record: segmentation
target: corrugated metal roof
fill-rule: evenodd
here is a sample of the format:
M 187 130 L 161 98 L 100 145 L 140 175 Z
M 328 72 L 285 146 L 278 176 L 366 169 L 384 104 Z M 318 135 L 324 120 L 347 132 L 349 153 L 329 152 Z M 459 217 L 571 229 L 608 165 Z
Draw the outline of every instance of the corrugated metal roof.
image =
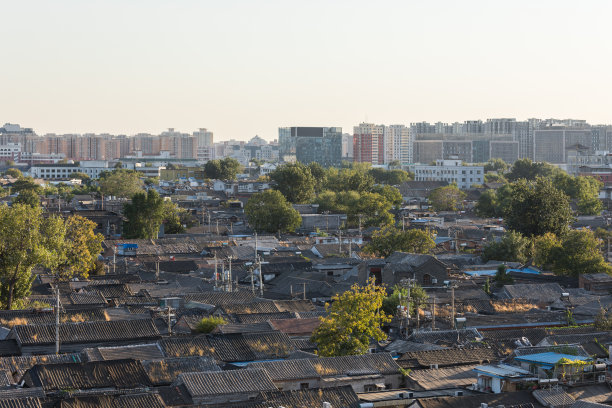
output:
M 583 356 L 571 355 L 562 353 L 550 352 L 542 352 L 544 353 L 539 353 L 519 356 L 515 357 L 515 360 L 529 362 L 547 364 L 557 364 L 561 359 L 565 359 L 573 361 L 579 361 L 577 360 L 588 361 L 592 358 Z

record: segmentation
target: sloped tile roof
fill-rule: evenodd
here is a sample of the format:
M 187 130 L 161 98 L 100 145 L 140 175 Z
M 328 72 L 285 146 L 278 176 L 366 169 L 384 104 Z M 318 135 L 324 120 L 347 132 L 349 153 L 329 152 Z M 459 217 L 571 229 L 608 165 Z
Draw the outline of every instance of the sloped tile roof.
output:
M 208 291 L 210 292 L 193 293 L 185 294 L 184 298 L 186 302 L 193 301 L 217 306 L 222 305 L 226 305 L 240 303 L 249 303 L 256 300 L 255 294 L 254 296 L 251 291 L 224 292 Z
M 24 376 L 27 386 L 41 387 L 47 391 L 71 389 L 80 390 L 102 388 L 114 388 L 119 389 L 143 387 L 152 385 L 140 362 L 133 360 L 115 360 L 108 361 L 68 364 L 57 364 L 37 365 L 28 370 Z
M 244 341 L 255 357 L 256 360 L 280 358 L 287 358 L 291 352 L 295 350 L 290 338 L 284 333 L 275 331 L 264 333 L 247 333 L 243 334 Z
M 21 398 L 17 399 L 0 399 L 0 408 L 42 408 L 41 401 L 37 398 Z
M 191 372 L 218 371 L 222 370 L 216 365 L 211 357 L 185 357 L 183 358 L 169 358 L 152 361 L 143 361 L 142 363 L 152 383 L 159 385 L 170 384 L 175 381 L 179 374 Z
M 15 380 L 19 380 L 25 371 L 38 364 L 77 363 L 81 362 L 81 356 L 78 354 L 58 354 L 60 355 L 51 354 L 49 355 L 23 356 L 9 357 L 4 357 L 0 358 L 0 370 L 6 371 L 11 373 Z
M 437 344 L 441 343 L 456 344 L 462 344 L 472 342 L 482 338 L 482 335 L 475 329 L 470 328 L 466 329 L 433 331 L 421 331 L 413 333 L 409 339 L 417 342 Z
M 199 336 L 184 338 L 168 338 L 160 340 L 159 344 L 166 356 L 171 357 L 204 356 L 215 356 L 216 358 L 214 347 L 209 343 L 207 335 L 201 335 Z
M 159 394 L 150 392 L 144 393 L 120 395 L 106 395 L 84 396 L 61 400 L 61 408 L 165 408 L 166 405 Z
M 105 341 L 116 341 L 142 339 L 156 339 L 160 337 L 159 332 L 151 319 L 145 319 L 141 320 L 101 321 L 76 323 L 65 323 L 60 325 L 59 330 L 61 343 L 66 344 L 83 343 Z M 49 325 L 24 325 L 16 326 L 12 329 L 17 336 L 22 346 L 49 344 L 55 344 L 55 325 L 51 324 Z
M 268 374 L 263 369 L 247 369 L 245 370 L 238 370 L 215 372 L 183 373 L 178 376 L 177 383 L 184 384 L 190 396 L 195 397 L 201 397 L 232 394 L 260 392 L 263 391 L 276 391 L 277 389 Z
M 400 368 L 389 353 L 377 353 L 354 356 L 328 357 L 319 358 L 315 360 L 311 360 L 314 368 L 318 374 L 324 377 L 340 375 L 388 374 L 395 374 L 399 373 Z
M 318 328 L 321 322 L 318 318 L 311 318 L 307 319 L 292 319 L 274 320 L 270 320 L 270 324 L 273 329 L 293 336 L 299 335 L 304 336 L 312 334 L 312 332 Z
M 498 357 L 493 349 L 486 347 L 480 347 L 476 348 L 446 348 L 438 350 L 421 351 L 404 353 L 396 362 L 404 368 L 418 369 L 419 368 L 428 368 L 435 364 L 439 367 L 453 366 L 471 364 L 480 364 L 497 360 Z
M 351 385 L 340 387 L 336 387 L 313 389 L 309 389 L 290 391 L 267 391 L 260 393 L 260 397 L 266 402 L 256 404 L 251 408 L 287 407 L 285 408 L 303 408 L 322 407 L 324 402 L 330 403 L 332 407 L 352 408 L 356 408 L 360 407 L 360 400 Z
M 264 369 L 274 381 L 283 381 L 318 378 L 321 376 L 319 374 L 314 368 L 310 359 L 293 359 L 291 360 L 287 360 L 263 362 L 255 362 L 248 365 L 249 368 L 258 369 Z
M 116 360 L 124 359 L 147 360 L 152 360 L 164 358 L 163 352 L 157 343 L 151 344 L 144 344 L 108 347 L 99 347 L 91 349 L 85 349 L 80 353 L 87 356 L 87 361 L 93 361 Z
M 450 388 L 461 387 L 466 387 L 477 381 L 477 376 L 473 369 L 475 365 L 462 366 L 445 368 L 420 370 L 413 370 L 410 374 L 408 380 L 408 389 L 421 390 L 430 390 Z

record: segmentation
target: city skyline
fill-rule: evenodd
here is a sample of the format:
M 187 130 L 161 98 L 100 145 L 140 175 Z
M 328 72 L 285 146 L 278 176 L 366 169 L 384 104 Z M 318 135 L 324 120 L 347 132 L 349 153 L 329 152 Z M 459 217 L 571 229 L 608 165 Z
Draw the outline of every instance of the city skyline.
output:
M 577 7 L 570 1 L 514 2 L 508 5 L 482 1 L 423 4 L 348 2 L 187 2 L 174 4 L 152 1 L 90 3 L 60 1 L 6 4 L 4 13 L 13 17 L 5 20 L 0 31 L 9 40 L 4 51 L 9 61 L 0 68 L 5 84 L 0 109 L 7 121 L 35 128 L 38 133 L 155 133 L 169 127 L 185 130 L 205 126 L 214 131 L 219 140 L 246 140 L 257 134 L 269 141 L 275 138 L 278 127 L 327 125 L 351 129 L 356 122 L 389 123 L 442 120 L 449 123 L 475 117 L 576 117 L 594 124 L 612 122 L 606 101 L 612 87 L 607 74 L 612 47 L 607 40 L 607 20 L 612 4 L 595 0 Z

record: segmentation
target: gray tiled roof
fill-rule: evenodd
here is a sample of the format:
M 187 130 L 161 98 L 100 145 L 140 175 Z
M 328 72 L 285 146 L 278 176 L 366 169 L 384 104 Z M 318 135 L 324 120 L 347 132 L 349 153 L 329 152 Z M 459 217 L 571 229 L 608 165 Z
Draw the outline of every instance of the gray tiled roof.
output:
M 288 360 L 250 363 L 247 367 L 255 369 L 264 369 L 274 381 L 283 381 L 305 379 L 319 378 L 321 376 L 314 368 L 310 359 L 294 359 L 292 360 Z
M 149 360 L 159 359 L 164 357 L 163 353 L 157 343 L 151 344 L 144 344 L 108 347 L 101 347 L 86 349 L 82 350 L 81 354 L 86 356 L 87 361 L 92 361 L 115 360 L 122 359 Z
M 155 339 L 161 337 L 159 332 L 151 319 L 145 319 L 141 320 L 105 321 L 100 321 L 76 323 L 65 323 L 60 325 L 60 339 L 63 344 L 83 343 L 105 341 L 115 341 L 139 339 Z M 55 344 L 55 325 L 51 324 L 43 325 L 22 325 L 16 326 L 12 329 L 22 346 L 49 344 Z
M 269 375 L 263 369 L 247 369 L 245 370 L 238 370 L 215 372 L 208 372 L 188 373 L 180 374 L 177 380 L 177 384 L 184 384 L 190 396 L 195 397 L 202 397 L 218 395 L 259 392 L 264 391 L 275 391 L 277 389 Z
M 182 358 L 168 358 L 152 361 L 143 361 L 142 363 L 149 377 L 153 383 L 157 385 L 170 384 L 175 381 L 179 374 L 191 372 L 220 371 L 222 370 L 216 365 L 211 357 L 186 357 Z

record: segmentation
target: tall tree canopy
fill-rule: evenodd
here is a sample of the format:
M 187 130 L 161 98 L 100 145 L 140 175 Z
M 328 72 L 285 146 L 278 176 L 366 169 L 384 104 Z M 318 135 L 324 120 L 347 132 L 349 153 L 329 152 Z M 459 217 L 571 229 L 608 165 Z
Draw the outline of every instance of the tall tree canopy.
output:
M 371 338 L 379 342 L 387 337 L 380 327 L 392 319 L 381 310 L 386 296 L 386 291 L 384 287 L 376 286 L 372 278 L 367 285 L 363 287 L 354 284 L 349 291 L 332 296 L 332 306 L 326 305 L 328 315 L 320 318 L 321 324 L 314 332 L 311 339 L 317 346 L 320 356 L 328 356 L 361 355 L 367 353 Z
M 270 173 L 270 177 L 276 184 L 276 189 L 281 192 L 286 199 L 292 203 L 308 203 L 314 198 L 315 192 L 316 181 L 311 172 L 310 167 L 300 163 L 289 163 L 278 167 L 277 169 Z
M 375 182 L 381 184 L 394 185 L 398 185 L 411 179 L 412 178 L 411 174 L 403 170 L 397 169 L 391 170 L 387 170 L 383 168 L 373 168 L 368 171 L 368 174 L 373 178 Z
M 116 169 L 110 172 L 105 171 L 101 173 L 99 178 L 100 192 L 106 196 L 114 196 L 124 198 L 128 198 L 142 191 L 143 183 L 141 179 L 141 173 L 132 170 L 120 169 Z
M 158 237 L 159 230 L 164 218 L 164 201 L 154 189 L 151 189 L 146 192 L 138 193 L 133 196 L 131 202 L 124 204 L 124 216 L 128 219 L 123 228 L 123 236 L 127 238 L 134 238 L 153 239 Z
M 430 232 L 418 229 L 411 229 L 403 231 L 392 226 L 388 226 L 375 232 L 370 242 L 364 247 L 364 251 L 385 258 L 397 251 L 402 251 L 412 253 L 427 253 L 435 247 L 435 243 Z
M 519 232 L 510 231 L 504 235 L 500 241 L 488 243 L 484 248 L 482 257 L 485 262 L 490 260 L 501 261 L 518 262 L 525 263 L 531 257 L 531 243 L 530 239 L 525 237 Z
M 516 181 L 520 179 L 534 180 L 538 177 L 550 177 L 562 171 L 560 169 L 546 162 L 533 162 L 527 158 L 516 160 L 513 164 L 511 170 L 505 177 L 510 181 Z
M 560 235 L 566 232 L 573 219 L 568 196 L 558 189 L 554 187 L 550 179 L 539 177 L 534 181 L 520 180 L 512 185 L 512 194 L 508 200 L 508 207 L 505 212 L 505 223 L 509 229 L 519 232 L 528 237 L 544 234 L 550 232 Z
M 250 226 L 257 231 L 263 231 L 273 233 L 277 232 L 294 231 L 301 225 L 302 220 L 300 215 L 278 190 L 266 190 L 266 191 L 255 194 L 249 199 L 245 207 L 245 213 Z
M 435 211 L 457 211 L 462 205 L 463 200 L 467 194 L 459 189 L 456 184 L 450 184 L 450 185 L 437 188 L 430 192 L 428 199 L 431 205 Z
M 230 157 L 227 157 L 223 159 L 210 160 L 205 164 L 204 169 L 206 176 L 211 179 L 224 180 L 235 180 L 237 175 L 242 169 L 241 163 L 235 159 Z

